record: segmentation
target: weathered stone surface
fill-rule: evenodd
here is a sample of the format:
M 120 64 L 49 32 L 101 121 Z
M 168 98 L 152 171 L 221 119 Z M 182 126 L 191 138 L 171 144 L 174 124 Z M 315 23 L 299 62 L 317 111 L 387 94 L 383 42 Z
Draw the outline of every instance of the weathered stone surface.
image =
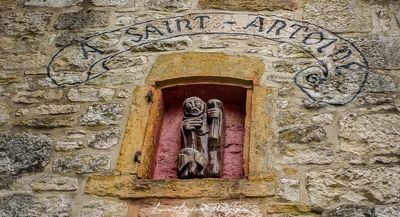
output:
M 38 128 L 51 128 L 68 127 L 74 125 L 76 121 L 73 117 L 69 117 L 59 116 L 56 117 L 52 116 L 47 116 L 45 117 L 39 117 L 25 118 L 15 121 L 14 124 L 16 126 L 22 126 Z
M 284 179 L 280 179 L 280 186 L 279 195 L 284 199 L 290 201 L 298 201 L 300 197 L 300 180 L 297 178 L 282 178 Z
M 358 205 L 343 205 L 333 209 L 325 210 L 322 215 L 322 217 L 362 217 L 375 216 L 374 208 L 373 207 Z
M 189 52 L 187 53 L 177 53 L 162 55 L 155 62 L 148 78 L 149 83 L 162 80 L 188 76 L 215 76 L 237 78 L 245 80 L 252 80 L 258 83 L 264 73 L 265 65 L 261 59 L 247 56 L 229 55 L 223 53 L 209 52 L 202 52 L 198 53 L 194 52 Z
M 279 9 L 288 10 L 296 10 L 298 7 L 296 1 L 290 0 L 255 0 L 251 1 L 245 0 L 247 1 L 237 0 L 222 0 L 218 1 L 212 0 L 199 0 L 199 4 L 202 9 L 219 9 L 239 11 L 253 11 L 276 10 L 281 10 Z
M 44 210 L 42 216 L 44 215 L 58 217 L 70 217 L 72 212 L 71 207 L 71 199 L 61 195 L 44 195 L 42 196 L 38 196 L 39 200 L 43 206 Z
M 228 41 L 222 40 L 218 40 L 218 37 L 209 37 L 205 36 L 203 37 L 202 38 L 199 47 L 199 48 L 206 49 L 218 49 L 236 46 L 238 44 L 235 42 Z
M 23 69 L 29 69 L 29 70 L 41 68 L 45 66 L 48 62 L 48 61 L 47 57 L 39 52 L 19 53 L 2 52 L 0 55 L 0 69 L 14 70 Z
M 17 6 L 17 0 L 3 0 L 1 1 L 0 2 L 0 11 L 3 10 L 15 9 Z
M 359 105 L 383 105 L 392 104 L 395 102 L 396 98 L 395 94 L 393 93 L 361 93 L 361 94 L 357 96 L 357 97 L 353 102 L 354 104 Z M 375 109 L 377 108 L 376 106 Z
M 369 35 L 371 36 L 362 37 L 355 39 L 355 44 L 363 53 L 366 57 L 368 61 L 371 68 L 380 69 L 400 69 L 400 64 L 398 60 L 400 57 L 400 36 L 395 36 L 373 35 Z
M 106 200 L 88 200 L 84 202 L 84 203 L 79 214 L 80 217 L 106 217 L 110 216 L 117 217 L 127 217 L 128 207 L 127 203 L 114 201 Z
M 16 103 L 20 103 L 29 104 L 47 101 L 60 99 L 63 95 L 63 91 L 59 89 L 48 89 L 46 90 L 26 91 L 22 91 L 15 93 L 11 100 Z
M 111 6 L 123 6 L 127 4 L 128 2 L 128 0 L 93 0 L 91 1 L 93 5 L 98 6 L 104 6 L 106 7 Z
M 79 139 L 83 138 L 86 134 L 86 131 L 85 130 L 73 129 L 71 130 L 69 130 L 65 132 L 66 137 L 69 139 Z
M 232 201 L 230 202 L 219 202 L 211 203 L 213 202 L 188 204 L 189 203 L 170 205 L 172 204 L 163 204 L 161 203 L 148 206 L 139 209 L 139 217 L 164 217 L 187 216 L 210 217 L 229 217 L 233 216 L 238 217 L 261 217 L 262 213 L 260 207 L 252 204 L 241 201 Z
M 145 73 L 145 67 L 143 66 L 135 66 L 131 67 L 123 68 L 113 70 L 103 74 L 97 78 L 95 79 L 90 80 L 87 84 L 92 85 L 97 85 L 105 87 L 113 87 L 117 85 L 134 84 L 139 84 L 143 83 L 143 81 Z
M 17 110 L 16 115 L 19 116 L 24 115 L 22 116 L 29 115 L 51 115 L 66 114 L 70 114 L 78 112 L 80 107 L 79 105 L 60 105 L 53 104 L 49 105 L 42 105 L 37 107 L 31 108 L 21 108 Z
M 112 99 L 114 95 L 114 91 L 113 89 L 103 88 L 98 88 L 100 89 L 94 88 L 81 88 L 77 89 L 71 88 L 67 94 L 67 98 L 71 101 L 76 102 L 87 102 L 104 101 L 108 101 Z
M 197 179 L 181 180 L 177 179 L 161 180 L 135 179 L 130 175 L 125 176 L 93 176 L 89 178 L 86 187 L 85 192 L 93 195 L 126 198 L 210 198 L 218 198 L 259 197 L 275 195 L 275 180 L 264 180 L 250 181 L 246 179 L 234 180 L 210 179 Z M 221 189 L 227 189 L 222 192 Z
M 303 146 L 293 145 L 284 145 L 282 152 L 282 163 L 289 164 L 328 164 L 334 161 L 335 155 L 333 149 L 328 145 L 323 144 L 319 145 Z
M 279 127 L 280 126 L 287 126 L 297 124 L 304 124 L 306 120 L 305 121 L 306 116 L 303 112 L 299 111 L 291 111 L 285 110 L 283 111 L 279 111 L 279 112 L 276 118 Z
M 4 124 L 5 123 L 10 119 L 10 115 L 11 111 L 9 107 L 3 104 L 0 104 L 0 125 Z
M 109 11 L 97 10 L 90 10 L 88 11 L 71 12 L 65 13 L 60 15 L 55 23 L 54 27 L 57 29 L 77 29 L 88 28 L 103 27 L 108 25 L 109 21 L 110 13 Z
M 0 13 L 0 31 L 5 33 L 8 35 L 20 35 L 32 33 L 44 33 L 47 27 L 50 20 L 50 14 L 43 12 L 31 12 L 27 11 L 27 12 L 6 11 Z
M 117 56 L 105 62 L 105 67 L 107 67 L 109 69 L 115 69 L 126 68 L 130 67 L 143 65 L 147 63 L 147 57 L 145 56 L 124 56 L 120 55 L 122 56 Z
M 317 124 L 328 125 L 332 124 L 332 123 L 334 120 L 334 114 L 330 113 L 321 113 L 323 114 L 319 114 L 312 117 L 312 121 Z
M 131 51 L 136 52 L 158 52 L 169 51 L 182 50 L 186 49 L 191 46 L 192 42 L 192 41 L 189 37 L 185 36 L 186 37 L 181 37 L 164 40 L 155 41 L 150 43 L 139 46 L 132 46 L 129 40 L 124 42 L 124 46 L 128 48 L 131 48 Z
M 350 152 L 366 159 L 371 156 L 371 163 L 381 163 L 400 162 L 400 133 L 398 129 L 400 129 L 400 115 L 388 113 L 376 114 L 367 114 L 349 113 L 344 116 L 340 122 L 340 149 L 343 151 Z
M 391 92 L 395 92 L 397 91 L 396 86 L 396 82 L 393 77 L 383 71 L 373 70 L 375 71 L 373 71 L 369 73 L 367 81 L 364 88 L 365 88 L 364 92 L 380 93 Z
M 82 141 L 58 141 L 55 148 L 56 151 L 70 151 L 84 148 L 84 146 Z
M 400 212 L 400 204 L 393 204 L 395 205 L 381 206 L 376 206 L 375 209 L 375 216 L 378 217 L 395 217 L 399 216 Z
M 84 174 L 102 172 L 108 172 L 111 167 L 111 157 L 103 155 L 98 155 L 80 154 L 82 155 L 68 156 L 56 159 L 53 166 L 53 171 L 59 173 L 71 173 Z
M 52 68 L 54 72 L 65 72 L 72 75 L 79 76 L 88 76 L 84 73 L 80 73 L 78 72 L 83 72 L 89 69 L 92 63 L 95 61 L 94 56 L 91 52 L 88 52 L 88 56 L 85 60 L 81 47 L 77 45 L 75 46 L 71 46 L 64 49 L 62 53 L 55 58 L 52 64 Z M 59 76 L 61 75 L 55 74 Z
M 318 142 L 326 140 L 326 134 L 325 130 L 321 127 L 316 125 L 311 125 L 313 126 L 303 126 L 292 128 L 286 129 L 279 131 L 279 137 L 281 141 L 285 141 L 295 143 L 303 143 Z
M 312 23 L 323 27 L 335 32 L 367 32 L 371 31 L 372 27 L 372 22 L 370 12 L 368 5 L 364 2 L 359 0 L 353 1 L 331 0 L 310 0 L 305 4 L 304 10 L 303 19 Z
M 26 6 L 45 7 L 57 8 L 68 7 L 76 5 L 78 3 L 80 3 L 84 1 L 82 0 L 28 0 L 24 2 L 25 7 Z
M 9 174 L 13 175 L 20 174 L 24 172 L 39 171 L 43 169 L 48 163 L 50 159 L 52 153 L 53 145 L 53 141 L 47 136 L 40 134 L 36 133 L 36 135 L 29 133 L 18 133 L 4 132 L 0 134 L 0 174 Z
M 298 47 L 291 45 L 292 44 L 281 43 L 280 45 L 279 43 L 278 56 L 280 58 L 310 58 L 311 56 L 309 53 L 302 49 Z M 291 66 L 292 68 L 294 67 L 292 66 Z
M 70 199 L 63 196 L 57 195 L 39 195 L 39 196 L 27 193 L 10 193 L 0 197 L 0 216 L 3 217 L 38 217 L 47 216 L 51 217 L 55 216 L 60 217 L 69 217 L 71 214 L 71 203 Z
M 316 207 L 325 207 L 336 204 L 345 203 L 355 203 L 355 204 L 372 202 L 373 203 L 389 203 L 400 202 L 400 167 L 377 167 L 373 168 L 358 168 L 336 169 L 328 169 L 317 171 L 312 171 L 307 173 L 307 188 L 311 204 Z
M 145 3 L 146 7 L 149 9 L 161 11 L 181 11 L 190 9 L 192 5 L 193 0 L 146 0 Z
M 2 217 L 17 216 L 36 217 L 40 217 L 44 210 L 44 206 L 37 199 L 34 195 L 25 193 L 16 193 L 12 194 L 8 194 L 4 196 L 0 197 L 0 216 Z
M 73 178 L 61 176 L 53 175 L 47 175 L 43 176 L 35 177 L 32 181 L 31 179 L 31 184 L 32 190 L 37 191 L 73 191 L 78 190 L 78 182 L 77 178 Z
M 88 141 L 88 145 L 91 147 L 98 149 L 108 149 L 118 144 L 119 140 L 120 133 L 118 129 L 114 128 L 109 130 L 101 131 L 90 137 L 89 137 Z
M 306 215 L 312 210 L 310 210 L 310 206 L 302 204 L 290 203 L 272 203 L 268 204 L 268 213 L 274 213 L 278 214 L 279 213 L 284 214 L 284 217 L 288 212 L 290 217 L 293 216 L 305 216 L 303 217 L 315 216 L 310 213 L 310 215 Z M 273 216 L 275 217 L 275 215 L 271 215 Z
M 324 107 L 325 105 L 326 104 L 310 99 L 302 99 L 301 101 L 301 105 L 305 108 L 311 110 L 316 110 Z
M 90 106 L 88 110 L 80 117 L 79 122 L 82 125 L 94 126 L 97 125 L 110 125 L 117 124 L 122 117 L 122 109 L 121 105 L 115 104 L 102 104 L 100 105 L 96 105 Z

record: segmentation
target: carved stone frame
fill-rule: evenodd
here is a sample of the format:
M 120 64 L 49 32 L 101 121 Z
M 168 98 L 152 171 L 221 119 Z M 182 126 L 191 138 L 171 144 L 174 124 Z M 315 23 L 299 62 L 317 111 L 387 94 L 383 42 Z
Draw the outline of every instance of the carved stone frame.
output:
M 179 53 L 159 56 L 147 79 L 147 86 L 137 87 L 133 90 L 132 104 L 116 170 L 109 176 L 93 176 L 89 178 L 85 192 L 101 196 L 115 196 L 121 198 L 217 198 L 254 197 L 270 196 L 275 194 L 275 175 L 269 164 L 268 154 L 271 150 L 270 142 L 272 138 L 271 122 L 272 118 L 268 115 L 267 110 L 272 108 L 271 104 L 272 98 L 272 89 L 261 86 L 259 82 L 264 72 L 264 64 L 262 60 L 254 57 L 228 55 L 221 53 Z M 151 178 L 161 117 L 163 113 L 162 89 L 171 86 L 190 84 L 215 84 L 235 86 L 239 86 L 247 89 L 246 108 L 245 132 L 243 158 L 244 178 L 237 180 L 215 179 L 198 179 L 182 180 L 178 179 L 166 180 L 152 180 Z M 140 163 L 134 162 L 134 156 L 137 151 L 141 152 Z M 153 92 L 152 103 L 148 102 L 146 98 L 149 91 Z M 223 188 L 229 191 L 219 191 Z

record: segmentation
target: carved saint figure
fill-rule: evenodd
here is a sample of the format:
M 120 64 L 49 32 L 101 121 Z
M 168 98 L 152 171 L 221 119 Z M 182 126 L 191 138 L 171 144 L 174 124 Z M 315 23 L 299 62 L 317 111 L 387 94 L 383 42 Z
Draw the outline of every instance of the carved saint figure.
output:
M 216 177 L 220 177 L 222 166 L 222 156 L 221 156 L 223 145 L 223 128 L 224 122 L 223 109 L 223 105 L 221 101 L 216 99 L 209 100 L 207 104 L 204 101 L 197 97 L 188 97 L 183 104 L 183 109 L 184 117 L 181 126 L 181 130 L 183 138 L 184 147 L 180 152 L 178 158 L 178 178 L 186 179 L 193 178 Z

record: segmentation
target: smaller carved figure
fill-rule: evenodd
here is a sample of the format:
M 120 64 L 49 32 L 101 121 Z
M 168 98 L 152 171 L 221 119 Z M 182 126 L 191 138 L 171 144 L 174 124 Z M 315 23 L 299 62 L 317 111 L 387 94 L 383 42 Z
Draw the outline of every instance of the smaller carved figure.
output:
M 216 177 L 220 177 L 221 171 L 222 170 L 221 165 L 222 160 L 221 153 L 223 138 L 223 105 L 221 101 L 214 99 L 210 100 L 207 104 L 204 101 L 197 97 L 191 97 L 184 100 L 183 107 L 184 117 L 181 125 L 184 147 L 180 152 L 178 158 L 178 178 L 186 179 L 193 178 Z

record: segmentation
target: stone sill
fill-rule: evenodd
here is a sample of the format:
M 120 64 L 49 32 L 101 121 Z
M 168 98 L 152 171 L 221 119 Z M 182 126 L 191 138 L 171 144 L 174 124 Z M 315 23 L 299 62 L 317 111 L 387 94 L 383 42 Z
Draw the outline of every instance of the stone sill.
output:
M 117 197 L 123 199 L 154 198 L 174 198 L 178 199 L 187 198 L 216 198 L 221 199 L 249 197 L 265 197 L 275 195 L 275 182 L 271 180 L 262 180 L 252 181 L 245 179 L 236 180 L 216 179 L 198 179 L 182 180 L 178 179 L 162 180 L 136 179 L 132 176 L 95 176 L 89 177 L 85 191 L 86 193 L 100 196 Z

